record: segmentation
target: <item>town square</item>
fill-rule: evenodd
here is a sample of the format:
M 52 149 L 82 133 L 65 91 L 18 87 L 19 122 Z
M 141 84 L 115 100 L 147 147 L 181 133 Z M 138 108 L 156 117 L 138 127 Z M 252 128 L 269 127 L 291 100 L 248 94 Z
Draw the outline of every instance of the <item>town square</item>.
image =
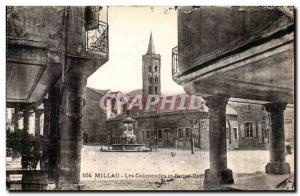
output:
M 6 6 L 6 187 L 10 191 L 279 191 L 295 191 L 296 156 L 295 119 L 295 22 L 293 6 L 98 6 Z

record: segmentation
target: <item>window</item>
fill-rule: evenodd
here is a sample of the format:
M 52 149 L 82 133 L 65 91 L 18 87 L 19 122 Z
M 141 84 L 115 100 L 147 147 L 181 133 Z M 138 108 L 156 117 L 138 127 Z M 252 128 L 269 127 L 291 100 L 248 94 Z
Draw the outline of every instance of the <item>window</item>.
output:
M 184 134 L 183 133 L 183 128 L 178 128 L 177 130 L 179 139 L 182 139 Z
M 193 128 L 198 128 L 199 127 L 198 120 L 197 119 L 193 119 Z
M 148 88 L 149 91 L 149 94 L 152 94 L 152 86 L 149 86 L 149 90 Z
M 244 128 L 245 126 L 245 131 L 246 137 L 253 137 L 253 131 L 252 122 L 247 122 L 246 124 L 245 122 Z
M 200 124 L 201 128 L 201 130 L 206 130 L 207 129 L 207 125 L 206 120 L 201 120 Z
M 191 132 L 192 132 L 191 128 L 186 128 L 185 131 L 187 140 L 188 139 L 191 137 Z
M 150 133 L 151 133 L 150 136 L 151 134 L 151 139 L 156 139 L 157 137 L 157 136 L 156 132 L 151 130 Z
M 234 135 L 233 139 L 236 140 L 237 140 L 238 135 L 237 130 L 237 128 L 233 128 L 233 137 Z
M 165 142 L 169 142 L 170 130 L 169 128 L 164 128 L 163 131 L 164 136 L 164 140 Z
M 150 134 L 151 130 L 146 130 L 146 139 L 149 139 L 150 138 Z
M 153 71 L 152 70 L 151 64 L 149 67 L 149 72 Z
M 163 136 L 162 131 L 160 128 L 157 133 L 158 140 L 161 141 Z
M 158 68 L 157 70 L 157 66 L 154 66 L 154 71 L 157 72 Z
M 152 76 L 150 74 L 148 77 L 148 82 L 151 83 L 152 83 Z
M 158 92 L 158 87 L 156 85 L 154 88 L 155 94 L 159 93 Z

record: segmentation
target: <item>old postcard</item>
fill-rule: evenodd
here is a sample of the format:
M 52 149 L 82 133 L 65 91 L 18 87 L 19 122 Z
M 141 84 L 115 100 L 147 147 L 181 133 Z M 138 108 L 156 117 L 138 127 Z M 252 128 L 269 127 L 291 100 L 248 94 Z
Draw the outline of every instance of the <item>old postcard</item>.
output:
M 295 140 L 294 136 L 295 68 L 295 30 L 294 7 L 284 6 L 111 6 L 6 6 L 6 188 L 11 191 L 184 191 L 295 191 Z

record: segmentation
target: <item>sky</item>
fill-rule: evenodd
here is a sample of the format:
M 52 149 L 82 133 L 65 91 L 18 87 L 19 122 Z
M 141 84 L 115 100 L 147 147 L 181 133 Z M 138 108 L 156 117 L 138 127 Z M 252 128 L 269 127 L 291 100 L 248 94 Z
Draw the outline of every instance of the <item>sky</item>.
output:
M 109 36 L 109 61 L 103 65 L 94 73 L 88 78 L 87 86 L 90 87 L 103 90 L 108 89 L 115 91 L 129 92 L 133 90 L 142 88 L 142 55 L 146 53 L 151 31 L 152 31 L 155 49 L 155 51 L 161 55 L 161 86 L 162 94 L 166 95 L 179 94 L 184 93 L 183 87 L 177 84 L 172 80 L 171 67 L 172 48 L 177 46 L 177 15 L 176 11 L 167 9 L 169 7 L 109 7 L 108 12 Z

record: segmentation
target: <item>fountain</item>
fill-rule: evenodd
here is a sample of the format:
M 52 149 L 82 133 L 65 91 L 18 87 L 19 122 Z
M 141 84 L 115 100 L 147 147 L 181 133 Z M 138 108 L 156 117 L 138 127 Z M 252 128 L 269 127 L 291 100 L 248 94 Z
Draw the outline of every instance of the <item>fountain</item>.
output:
M 136 136 L 134 133 L 134 128 L 133 123 L 134 125 L 135 120 L 130 117 L 127 117 L 122 121 L 123 133 L 120 138 L 121 138 L 121 140 L 119 144 L 113 144 L 111 145 L 112 149 L 110 151 L 110 149 L 107 151 L 122 152 L 147 152 L 151 150 L 145 146 L 147 145 L 145 144 L 138 144 L 136 140 Z

